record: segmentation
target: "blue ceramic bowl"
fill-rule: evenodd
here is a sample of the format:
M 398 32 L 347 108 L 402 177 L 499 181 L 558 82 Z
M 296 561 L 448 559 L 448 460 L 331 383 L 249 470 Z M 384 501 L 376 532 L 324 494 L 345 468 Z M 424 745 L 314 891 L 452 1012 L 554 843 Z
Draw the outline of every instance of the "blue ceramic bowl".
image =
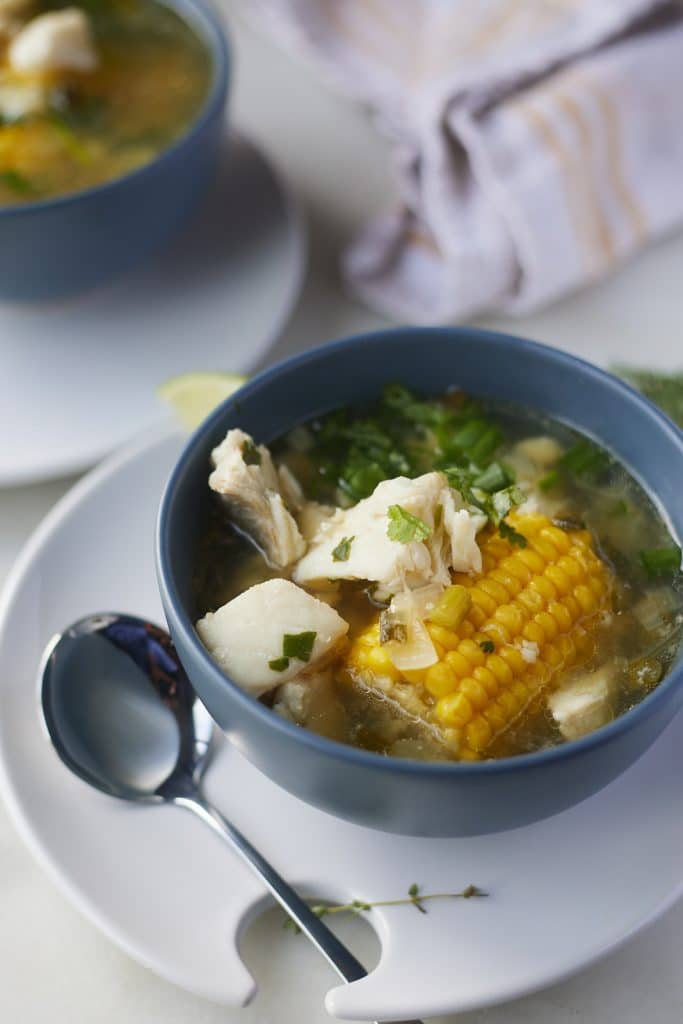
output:
M 683 434 L 647 400 L 619 380 L 568 354 L 517 338 L 469 329 L 429 329 L 413 328 L 360 336 L 321 347 L 262 373 L 221 406 L 190 439 L 168 483 L 160 508 L 157 555 L 160 590 L 170 630 L 185 668 L 203 703 L 236 747 L 274 781 L 302 799 L 336 815 L 382 830 L 429 836 L 473 835 L 518 827 L 559 812 L 600 790 L 633 763 L 652 743 L 683 705 L 683 666 L 680 662 L 645 701 L 601 730 L 581 740 L 530 755 L 483 763 L 424 763 L 383 757 L 329 741 L 286 721 L 240 690 L 220 671 L 204 649 L 194 630 L 191 584 L 195 547 L 207 508 L 209 453 L 231 427 L 240 426 L 265 444 L 299 422 L 344 404 L 375 398 L 386 381 L 399 381 L 423 393 L 437 394 L 454 384 L 476 395 L 511 400 L 546 413 L 586 433 L 613 451 L 635 474 L 665 510 L 676 536 L 683 536 L 683 506 L 679 487 L 683 474 Z
M 229 59 L 226 37 L 216 16 L 198 0 L 162 0 L 193 28 L 204 44 L 213 66 L 212 84 L 202 109 L 183 136 L 143 168 L 94 188 L 53 199 L 14 206 L 0 206 L 0 300 L 21 301 L 44 301 L 82 292 L 140 264 L 162 248 L 184 224 L 202 196 L 218 161 L 229 81 Z

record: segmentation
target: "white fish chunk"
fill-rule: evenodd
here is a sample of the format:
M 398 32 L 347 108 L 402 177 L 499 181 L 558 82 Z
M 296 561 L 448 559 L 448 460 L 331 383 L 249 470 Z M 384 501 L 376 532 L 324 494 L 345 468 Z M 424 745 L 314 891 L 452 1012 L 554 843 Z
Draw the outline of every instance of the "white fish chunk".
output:
M 44 83 L 37 81 L 24 80 L 3 75 L 0 79 L 0 117 L 5 121 L 10 123 L 32 115 L 42 113 L 47 109 L 48 101 L 48 91 Z
M 13 38 L 8 51 L 9 64 L 13 70 L 29 75 L 62 70 L 90 71 L 98 65 L 98 58 L 94 43 L 89 20 L 83 11 L 75 6 L 33 17 Z
M 197 622 L 196 627 L 201 640 L 221 669 L 241 688 L 256 697 L 293 679 L 303 679 L 308 672 L 319 669 L 337 652 L 347 633 L 349 626 L 335 610 L 290 581 L 278 578 L 255 585 L 214 612 L 209 613 Z M 308 660 L 290 656 L 286 665 L 282 664 L 284 636 L 289 635 L 297 636 L 303 633 L 315 633 Z M 270 662 L 278 662 L 277 668 L 270 667 Z
M 601 667 L 595 671 L 572 679 L 548 696 L 548 707 L 562 734 L 568 740 L 575 740 L 603 726 L 614 717 L 614 704 L 620 662 Z
M 528 438 L 516 443 L 514 451 L 518 454 L 528 459 L 538 468 L 546 469 L 555 464 L 562 455 L 564 450 L 557 440 L 546 434 Z
M 282 480 L 275 468 L 269 450 L 263 445 L 257 446 L 249 435 L 238 429 L 231 429 L 220 445 L 213 450 L 211 457 L 215 468 L 209 478 L 209 487 L 222 496 L 235 522 L 258 546 L 271 566 L 284 569 L 304 554 L 306 546 L 294 518 L 288 508 L 281 490 Z M 292 479 L 286 478 L 289 493 L 293 488 Z
M 311 541 L 307 552 L 294 569 L 293 578 L 303 585 L 317 586 L 328 580 L 346 579 L 376 582 L 378 596 L 388 596 L 406 589 L 412 590 L 434 582 L 443 586 L 450 584 L 450 568 L 455 566 L 461 571 L 476 571 L 481 568 L 481 556 L 475 537 L 476 529 L 483 525 L 484 518 L 472 515 L 462 505 L 459 494 L 449 487 L 444 474 L 433 472 L 414 479 L 399 477 L 381 482 L 370 496 L 349 509 L 336 511 L 332 517 L 323 521 Z M 428 525 L 431 533 L 426 540 L 396 541 L 388 536 L 388 508 L 396 504 Z M 346 545 L 348 557 L 339 558 L 338 546 L 345 540 L 351 542 Z
M 311 501 L 305 501 L 297 512 L 297 523 L 300 531 L 305 541 L 308 542 L 314 538 L 323 523 L 329 520 L 335 513 L 334 507 L 310 500 Z

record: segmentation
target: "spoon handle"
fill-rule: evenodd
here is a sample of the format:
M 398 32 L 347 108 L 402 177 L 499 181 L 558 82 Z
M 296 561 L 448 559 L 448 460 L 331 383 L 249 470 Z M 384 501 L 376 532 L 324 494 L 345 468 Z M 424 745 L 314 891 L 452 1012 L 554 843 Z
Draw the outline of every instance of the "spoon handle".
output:
M 302 931 L 317 948 L 344 981 L 352 982 L 368 975 L 366 969 L 339 940 L 307 904 L 251 844 L 241 832 L 200 796 L 190 796 L 183 794 L 172 797 L 173 803 L 192 812 L 237 851 L 245 863 L 264 883 L 273 896 Z M 418 1021 L 407 1021 L 402 1024 L 422 1024 Z

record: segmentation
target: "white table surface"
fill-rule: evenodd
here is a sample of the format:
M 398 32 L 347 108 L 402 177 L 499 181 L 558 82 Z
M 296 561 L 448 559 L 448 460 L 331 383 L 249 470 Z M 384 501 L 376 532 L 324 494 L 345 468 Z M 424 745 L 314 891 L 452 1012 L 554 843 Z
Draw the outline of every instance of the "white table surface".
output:
M 245 959 L 261 984 L 261 992 L 249 1009 L 232 1012 L 186 995 L 129 960 L 77 914 L 34 865 L 0 806 L 0 1021 L 30 1024 L 214 1024 L 313 1024 L 328 1020 L 321 1001 L 334 978 L 303 938 L 281 931 L 281 916 L 274 910 L 254 925 L 245 939 Z M 297 65 L 234 18 L 238 0 L 224 0 L 237 56 L 233 104 L 234 120 L 275 157 L 304 203 L 311 230 L 311 265 L 298 309 L 270 359 L 274 360 L 325 339 L 380 325 L 383 320 L 347 299 L 341 288 L 335 265 L 340 246 L 369 213 L 382 207 L 390 198 L 387 154 L 363 113 L 328 93 L 310 70 Z M 678 1024 L 683 1018 L 683 905 L 679 905 L 650 929 L 604 961 L 563 984 L 511 1005 L 458 1017 L 459 1024 L 647 1024 Z M 683 366 L 680 326 L 683 309 L 683 237 L 668 240 L 637 259 L 614 278 L 531 319 L 498 322 L 494 325 L 544 340 L 583 346 L 589 358 L 599 337 L 623 337 L 626 351 L 642 352 L 642 362 L 647 363 L 651 344 L 674 365 Z M 0 493 L 0 581 L 34 526 L 73 481 L 66 480 Z M 379 954 L 372 929 L 354 920 L 340 926 L 340 932 L 369 964 Z

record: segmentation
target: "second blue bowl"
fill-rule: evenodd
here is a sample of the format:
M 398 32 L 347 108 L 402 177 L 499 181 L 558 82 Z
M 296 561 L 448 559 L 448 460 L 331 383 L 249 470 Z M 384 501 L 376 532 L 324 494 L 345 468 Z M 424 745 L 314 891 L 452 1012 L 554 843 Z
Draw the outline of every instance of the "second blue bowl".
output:
M 204 194 L 218 161 L 221 140 L 225 132 L 225 111 L 229 80 L 229 57 L 225 34 L 215 14 L 199 0 L 162 0 L 194 29 L 203 43 L 213 67 L 212 85 L 202 108 L 183 136 L 142 168 L 94 188 L 45 201 L 0 207 L 0 300 L 21 301 L 45 301 L 81 292 L 138 266 L 161 249 L 186 222 Z

